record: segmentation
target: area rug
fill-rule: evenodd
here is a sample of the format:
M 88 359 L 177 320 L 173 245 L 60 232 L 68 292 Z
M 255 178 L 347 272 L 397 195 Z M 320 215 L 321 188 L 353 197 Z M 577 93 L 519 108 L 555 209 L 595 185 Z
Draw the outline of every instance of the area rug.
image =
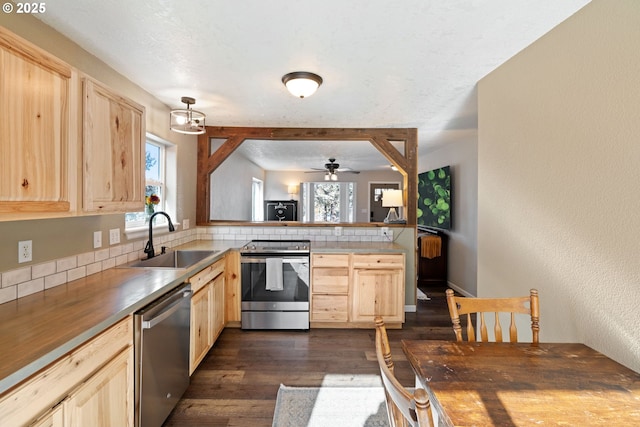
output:
M 273 427 L 389 427 L 388 423 L 384 392 L 383 387 L 292 387 L 281 385 L 278 391 L 273 423 Z

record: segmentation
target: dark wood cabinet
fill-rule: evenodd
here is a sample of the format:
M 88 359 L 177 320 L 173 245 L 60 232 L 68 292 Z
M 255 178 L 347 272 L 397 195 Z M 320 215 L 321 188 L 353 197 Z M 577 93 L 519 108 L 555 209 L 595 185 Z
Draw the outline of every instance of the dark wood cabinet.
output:
M 418 287 L 441 286 L 446 286 L 448 278 L 448 235 L 440 230 L 429 232 L 418 232 L 418 251 L 417 255 L 418 263 Z M 439 237 L 439 251 L 430 251 L 423 247 L 428 241 L 432 244 L 437 241 Z M 440 254 L 435 256 L 438 252 Z

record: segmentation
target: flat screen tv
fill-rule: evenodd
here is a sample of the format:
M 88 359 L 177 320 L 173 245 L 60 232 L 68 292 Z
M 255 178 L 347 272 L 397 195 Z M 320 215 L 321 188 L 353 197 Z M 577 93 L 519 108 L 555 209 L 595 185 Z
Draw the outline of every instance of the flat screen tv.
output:
M 452 226 L 451 219 L 451 179 L 450 166 L 443 167 L 418 174 L 418 193 L 417 216 L 417 225 L 449 230 Z

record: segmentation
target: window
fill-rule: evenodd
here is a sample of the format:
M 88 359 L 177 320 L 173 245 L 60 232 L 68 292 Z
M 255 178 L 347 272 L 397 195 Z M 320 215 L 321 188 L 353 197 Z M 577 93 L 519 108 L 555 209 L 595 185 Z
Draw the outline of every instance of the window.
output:
M 252 180 L 252 221 L 263 221 L 264 217 L 264 211 L 263 206 L 264 202 L 263 191 L 263 181 L 259 179 L 254 177 Z
M 303 222 L 354 222 L 355 214 L 355 182 L 308 182 L 302 184 L 302 198 Z
M 154 212 L 161 211 L 165 211 L 167 206 L 166 195 L 165 175 L 166 165 L 166 145 L 148 135 L 145 147 L 145 210 L 138 212 L 134 212 L 125 214 L 125 227 L 128 229 L 147 226 L 149 216 Z M 157 216 L 153 222 L 160 223 L 166 222 L 165 216 Z

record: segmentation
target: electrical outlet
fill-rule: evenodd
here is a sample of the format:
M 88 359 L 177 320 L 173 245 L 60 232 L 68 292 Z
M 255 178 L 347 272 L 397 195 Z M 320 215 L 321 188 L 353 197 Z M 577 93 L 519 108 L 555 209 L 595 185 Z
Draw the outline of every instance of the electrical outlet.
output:
M 95 231 L 93 234 L 93 248 L 96 249 L 101 247 L 102 245 L 102 231 Z
M 118 228 L 114 229 L 110 229 L 109 232 L 109 241 L 110 245 L 112 245 L 120 243 L 120 230 L 121 229 Z
M 389 231 L 389 227 L 381 227 L 380 230 L 380 234 L 381 236 L 385 236 L 388 235 Z
M 334 236 L 342 236 L 342 227 L 336 226 L 338 227 L 334 227 Z
M 189 219 L 183 219 L 182 223 L 183 227 L 183 230 L 185 230 L 189 229 L 190 225 Z
M 28 262 L 32 261 L 32 241 L 31 240 L 27 241 L 18 241 L 18 263 Z

